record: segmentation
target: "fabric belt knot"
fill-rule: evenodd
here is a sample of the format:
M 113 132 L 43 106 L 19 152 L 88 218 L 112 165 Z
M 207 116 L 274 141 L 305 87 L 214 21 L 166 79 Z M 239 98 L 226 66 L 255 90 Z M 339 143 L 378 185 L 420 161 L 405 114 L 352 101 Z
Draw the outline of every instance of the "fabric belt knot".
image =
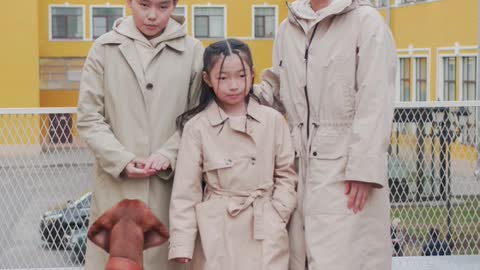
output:
M 271 181 L 268 185 L 261 186 L 254 190 L 250 191 L 235 191 L 221 190 L 210 187 L 207 189 L 217 195 L 232 197 L 228 201 L 227 207 L 227 211 L 230 216 L 234 217 L 238 215 L 243 211 L 252 205 L 253 207 L 254 235 L 254 240 L 261 240 L 265 239 L 264 222 L 264 206 L 265 202 L 271 198 L 273 189 L 273 185 Z M 236 198 L 242 198 L 242 200 L 236 200 Z

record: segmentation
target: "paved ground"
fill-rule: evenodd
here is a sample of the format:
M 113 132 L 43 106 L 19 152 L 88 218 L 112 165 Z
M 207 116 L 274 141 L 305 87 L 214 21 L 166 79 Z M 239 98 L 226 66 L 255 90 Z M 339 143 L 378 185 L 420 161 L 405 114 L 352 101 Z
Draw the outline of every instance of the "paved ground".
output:
M 87 191 L 92 178 L 93 167 L 91 162 L 82 161 L 82 159 L 92 159 L 87 152 L 80 151 L 75 154 L 43 153 L 39 156 L 35 156 L 5 160 L 0 159 L 0 204 L 2 211 L 0 211 L 0 269 L 11 269 L 36 267 L 41 268 L 76 266 L 71 262 L 69 252 L 61 250 L 52 250 L 42 245 L 39 232 L 39 223 L 41 215 L 46 211 L 69 200 L 77 198 Z

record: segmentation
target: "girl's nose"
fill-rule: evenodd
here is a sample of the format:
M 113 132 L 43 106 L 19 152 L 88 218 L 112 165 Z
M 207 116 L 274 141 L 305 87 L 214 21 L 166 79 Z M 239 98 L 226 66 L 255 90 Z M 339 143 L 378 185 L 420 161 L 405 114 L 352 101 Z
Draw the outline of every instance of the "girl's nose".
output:
M 233 91 L 238 89 L 239 88 L 239 84 L 237 80 L 233 79 L 230 82 L 230 90 L 232 90 Z

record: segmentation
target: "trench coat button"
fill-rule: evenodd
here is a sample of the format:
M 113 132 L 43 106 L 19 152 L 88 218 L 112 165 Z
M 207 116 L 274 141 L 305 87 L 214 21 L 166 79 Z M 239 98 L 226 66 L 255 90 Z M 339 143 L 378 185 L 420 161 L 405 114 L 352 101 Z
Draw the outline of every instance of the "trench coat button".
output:
M 251 159 L 251 164 L 254 165 L 255 165 L 256 159 L 257 158 L 253 157 Z
M 313 153 L 313 157 L 314 155 L 316 157 L 318 154 L 315 150 Z
M 146 86 L 147 91 L 148 90 L 152 90 L 153 88 L 153 84 L 152 83 L 148 83 Z

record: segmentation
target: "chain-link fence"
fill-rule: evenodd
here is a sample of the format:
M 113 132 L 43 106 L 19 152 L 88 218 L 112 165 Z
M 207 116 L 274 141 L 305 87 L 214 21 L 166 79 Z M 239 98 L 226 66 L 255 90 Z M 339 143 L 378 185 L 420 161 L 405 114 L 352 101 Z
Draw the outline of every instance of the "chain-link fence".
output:
M 438 103 L 427 105 L 399 105 L 395 112 L 389 160 L 389 181 L 392 205 L 392 242 L 394 246 L 394 269 L 440 269 L 423 267 L 435 264 L 448 265 L 441 257 L 413 257 L 428 255 L 480 255 L 480 214 L 479 145 L 480 139 L 479 124 L 480 102 L 464 102 L 460 103 Z M 93 177 L 93 156 L 79 141 L 75 127 L 75 109 L 36 109 L 0 110 L 0 205 L 2 209 L 0 216 L 0 269 L 49 269 L 53 268 L 82 267 L 91 196 L 89 186 Z M 455 259 L 449 262 L 455 264 Z
M 396 106 L 390 151 L 389 172 L 390 198 L 392 202 L 392 239 L 394 246 L 394 256 L 476 255 L 480 254 L 480 216 L 479 137 L 480 102 L 449 102 L 432 104 Z
M 21 109 L 17 110 L 0 110 L 0 269 L 43 269 L 81 266 L 85 248 L 84 244 L 90 204 L 90 197 L 87 190 L 93 175 L 93 158 L 90 152 L 79 142 L 74 122 L 75 109 Z

